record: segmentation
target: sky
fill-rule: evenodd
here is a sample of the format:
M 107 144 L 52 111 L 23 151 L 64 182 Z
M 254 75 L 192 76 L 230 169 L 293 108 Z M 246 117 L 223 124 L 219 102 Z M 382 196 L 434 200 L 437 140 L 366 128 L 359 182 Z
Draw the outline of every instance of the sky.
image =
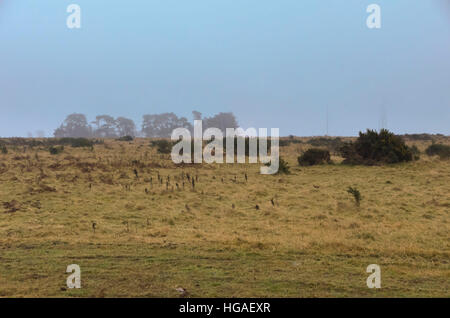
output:
M 328 135 L 353 136 L 366 129 L 379 129 L 382 125 L 396 133 L 450 133 L 450 0 L 322 0 L 184 0 L 69 0 L 0 0 L 0 136 L 26 136 L 42 129 L 49 137 L 70 112 L 85 113 L 91 122 L 97 115 L 106 114 L 131 118 L 140 126 L 142 114 L 173 112 L 192 120 L 191 111 L 197 110 L 208 116 L 221 112 L 234 112 L 241 127 L 280 128 L 280 135 L 317 136 L 326 134 L 328 112 Z M 366 7 L 373 2 L 381 6 L 381 29 L 368 29 Z M 67 29 L 67 6 L 74 3 L 81 7 L 81 29 Z

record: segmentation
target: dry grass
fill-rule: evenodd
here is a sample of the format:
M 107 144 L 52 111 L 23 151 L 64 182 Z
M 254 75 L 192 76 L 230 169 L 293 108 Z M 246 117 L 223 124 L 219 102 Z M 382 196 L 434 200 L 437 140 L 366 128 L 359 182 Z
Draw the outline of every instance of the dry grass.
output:
M 421 160 L 412 163 L 377 167 L 353 167 L 339 165 L 340 158 L 332 158 L 338 164 L 312 167 L 297 167 L 297 157 L 306 144 L 293 144 L 282 149 L 282 155 L 291 165 L 291 175 L 264 176 L 259 174 L 259 165 L 195 165 L 175 167 L 167 156 L 158 155 L 149 145 L 149 140 L 139 139 L 132 142 L 105 141 L 105 145 L 96 145 L 93 150 L 67 147 L 62 154 L 50 155 L 46 149 L 10 149 L 8 154 L 0 155 L 0 296 L 83 296 L 108 297 L 112 296 L 177 297 L 176 286 L 184 286 L 192 297 L 312 297 L 435 296 L 450 297 L 450 223 L 450 162 L 424 156 Z M 73 263 L 79 264 L 82 271 L 82 290 L 65 290 L 66 266 Z M 372 263 L 380 265 L 382 272 L 382 288 L 378 290 L 367 289 L 365 268 Z M 355 185 L 362 193 L 361 207 L 357 207 L 346 189 Z M 199 179 L 193 191 L 191 183 L 185 179 L 183 188 L 182 174 Z M 417 143 L 422 151 L 429 143 Z M 91 224 L 96 223 L 95 235 Z M 158 182 L 158 173 L 164 181 Z M 135 177 L 134 168 L 140 177 Z

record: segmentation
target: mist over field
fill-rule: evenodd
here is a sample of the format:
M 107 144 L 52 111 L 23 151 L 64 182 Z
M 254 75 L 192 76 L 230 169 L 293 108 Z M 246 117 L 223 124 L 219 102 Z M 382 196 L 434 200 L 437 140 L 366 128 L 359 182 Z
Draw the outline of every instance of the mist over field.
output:
M 287 0 L 280 2 L 251 0 L 239 5 L 221 0 L 212 2 L 198 0 L 187 3 L 150 1 L 112 4 L 107 1 L 77 1 L 81 8 L 82 29 L 70 30 L 66 25 L 68 1 L 2 1 L 0 12 L 2 49 L 0 53 L 0 110 L 7 115 L 0 117 L 0 137 L 37 135 L 38 130 L 50 138 L 66 116 L 72 113 L 84 113 L 90 121 L 103 114 L 132 119 L 139 128 L 142 124 L 142 115 L 172 112 L 192 122 L 191 111 L 196 109 L 209 118 L 220 112 L 234 112 L 242 127 L 279 127 L 282 135 L 315 136 L 328 134 L 335 136 L 354 136 L 368 128 L 380 130 L 382 121 L 395 133 L 435 133 L 449 134 L 450 37 L 448 1 L 378 1 L 382 16 L 381 29 L 368 29 L 366 25 L 368 1 L 336 1 L 332 2 Z

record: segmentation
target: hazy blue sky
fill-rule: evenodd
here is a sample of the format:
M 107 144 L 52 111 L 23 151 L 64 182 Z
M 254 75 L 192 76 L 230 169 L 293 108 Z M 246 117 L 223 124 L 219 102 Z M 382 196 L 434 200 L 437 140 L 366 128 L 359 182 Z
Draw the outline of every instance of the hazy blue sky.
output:
M 70 112 L 84 112 L 91 121 L 98 113 L 131 117 L 139 126 L 142 114 L 171 111 L 191 118 L 191 111 L 195 109 L 209 116 L 220 111 L 234 111 L 243 127 L 279 127 L 281 135 L 325 135 L 326 108 L 329 108 L 329 135 L 354 135 L 367 128 L 379 128 L 382 108 L 386 109 L 388 128 L 398 133 L 428 132 L 450 134 L 450 6 L 448 0 L 399 0 L 393 1 L 337 0 L 333 1 L 301 0 L 141 0 L 116 1 L 108 0 L 0 0 L 0 136 L 24 136 L 39 129 L 50 135 Z M 379 3 L 382 9 L 382 29 L 376 30 L 366 28 L 366 6 L 371 3 Z M 72 3 L 80 4 L 82 11 L 82 29 L 72 31 L 66 27 L 66 7 Z

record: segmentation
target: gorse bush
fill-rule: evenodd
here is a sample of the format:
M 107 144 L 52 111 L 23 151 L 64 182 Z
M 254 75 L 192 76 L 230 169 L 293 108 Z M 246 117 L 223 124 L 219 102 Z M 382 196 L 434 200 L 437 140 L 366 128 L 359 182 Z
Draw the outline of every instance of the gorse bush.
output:
M 49 153 L 53 155 L 56 155 L 62 153 L 64 150 L 64 146 L 53 146 L 49 147 Z
M 340 150 L 341 154 L 345 159 L 343 163 L 350 164 L 363 164 L 367 165 L 384 164 L 389 163 L 387 164 L 409 161 L 413 160 L 413 155 L 410 149 L 399 136 L 397 136 L 385 129 L 383 129 L 378 133 L 372 130 L 369 130 L 365 133 L 359 132 L 359 138 L 353 143 L 349 143 L 343 146 Z
M 299 165 L 304 166 L 309 166 L 327 163 L 331 162 L 330 161 L 330 154 L 328 150 L 321 149 L 317 148 L 313 148 L 308 150 L 300 156 L 298 157 L 298 161 Z
M 151 146 L 156 147 L 157 147 L 157 149 L 158 153 L 165 154 L 170 154 L 172 150 L 173 143 L 165 139 L 160 139 L 162 140 L 155 140 L 151 141 Z
M 425 150 L 426 154 L 430 156 L 438 155 L 441 159 L 449 159 L 450 157 L 450 147 L 449 145 L 439 144 L 432 144 Z
M 71 138 L 67 137 L 65 138 L 61 138 L 57 140 L 56 139 L 56 144 L 63 145 L 69 145 L 73 147 L 93 147 L 94 143 L 94 141 L 86 138 Z M 98 141 L 95 143 L 99 143 Z
M 126 135 L 128 136 L 123 136 L 116 139 L 116 140 L 121 141 L 133 141 L 134 139 L 134 137 L 132 136 Z
M 410 150 L 413 156 L 413 160 L 417 161 L 418 159 L 419 161 L 420 157 L 421 152 L 420 151 L 416 145 L 414 145 L 410 147 Z
M 353 196 L 355 200 L 355 204 L 359 207 L 360 206 L 360 202 L 362 198 L 360 191 L 355 187 L 356 188 L 350 187 L 348 187 L 347 192 Z
M 279 157 L 279 168 L 276 174 L 290 174 L 290 168 L 288 164 L 283 158 Z M 269 166 L 271 165 L 270 161 L 269 163 L 266 163 L 265 166 Z
M 288 164 L 284 159 L 280 157 L 279 160 L 279 168 L 277 173 L 280 174 L 290 174 L 290 169 Z

